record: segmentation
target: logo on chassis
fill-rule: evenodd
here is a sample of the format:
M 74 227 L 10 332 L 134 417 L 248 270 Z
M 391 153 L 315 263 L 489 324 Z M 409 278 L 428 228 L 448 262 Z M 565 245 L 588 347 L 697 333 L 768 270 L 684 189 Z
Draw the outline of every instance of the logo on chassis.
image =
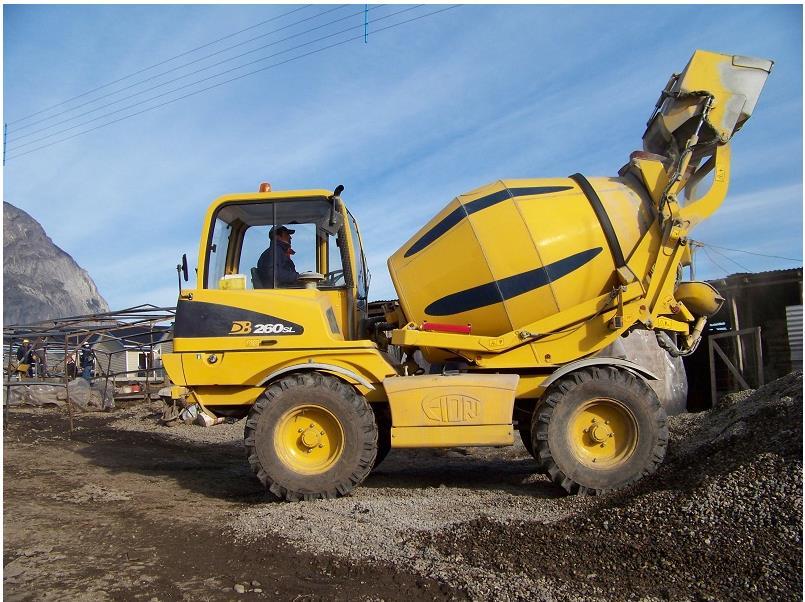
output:
M 481 401 L 472 397 L 461 394 L 437 395 L 424 398 L 421 404 L 423 412 L 428 419 L 434 422 L 457 424 L 480 424 L 483 406 Z
M 238 334 L 299 334 L 299 332 L 292 326 L 281 323 L 253 323 L 249 321 L 233 321 L 229 335 Z

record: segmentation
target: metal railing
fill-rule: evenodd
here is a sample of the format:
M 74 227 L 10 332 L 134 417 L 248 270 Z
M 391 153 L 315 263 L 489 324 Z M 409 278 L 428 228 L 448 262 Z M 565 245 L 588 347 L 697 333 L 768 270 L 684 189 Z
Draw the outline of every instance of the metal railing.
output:
M 718 400 L 718 390 L 716 357 L 720 358 L 743 391 L 752 388 L 747 381 L 743 350 L 739 338 L 743 336 L 749 336 L 753 337 L 754 351 L 755 383 L 757 388 L 764 385 L 764 378 L 761 326 L 713 334 L 708 337 L 708 346 L 711 392 L 711 405 L 716 408 Z M 719 344 L 719 339 L 734 339 L 737 347 L 737 368 Z

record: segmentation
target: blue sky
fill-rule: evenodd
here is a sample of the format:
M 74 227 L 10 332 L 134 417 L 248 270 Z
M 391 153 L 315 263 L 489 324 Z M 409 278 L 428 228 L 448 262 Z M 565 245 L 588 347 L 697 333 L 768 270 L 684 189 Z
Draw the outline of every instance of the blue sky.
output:
M 681 70 L 695 48 L 775 59 L 776 64 L 752 119 L 734 139 L 731 192 L 719 212 L 693 232 L 693 237 L 715 245 L 795 258 L 802 258 L 802 6 L 482 6 L 465 6 L 375 34 L 372 29 L 440 9 L 433 4 L 369 25 L 368 45 L 360 39 L 286 64 L 14 159 L 14 138 L 99 106 L 100 102 L 24 130 L 20 126 L 94 98 L 90 95 L 28 121 L 14 121 L 128 74 L 295 8 L 287 5 L 139 5 L 5 5 L 4 10 L 4 121 L 9 122 L 9 160 L 4 170 L 4 198 L 37 218 L 54 241 L 88 271 L 113 309 L 144 303 L 174 305 L 177 291 L 175 265 L 184 251 L 195 266 L 200 226 L 207 205 L 222 193 L 255 191 L 260 181 L 269 180 L 275 189 L 347 187 L 343 197 L 360 223 L 373 278 L 370 299 L 395 298 L 384 261 L 452 197 L 499 178 L 614 175 L 640 143 L 646 120 L 670 73 Z M 356 14 L 342 21 L 112 107 L 107 112 L 202 77 L 348 27 L 353 31 L 255 65 L 254 69 L 360 33 L 363 16 Z M 697 277 L 710 279 L 735 272 L 790 268 L 801 264 L 725 251 L 698 254 Z M 303 9 L 99 92 L 103 94 L 252 37 L 335 7 L 320 5 Z M 344 7 L 192 66 L 197 68 L 362 10 L 363 4 Z M 97 112 L 19 141 L 17 145 L 104 114 Z M 370 20 L 404 9 L 400 4 L 370 10 Z M 158 83 L 193 70 L 187 67 L 150 83 Z M 79 127 L 49 141 L 86 129 Z

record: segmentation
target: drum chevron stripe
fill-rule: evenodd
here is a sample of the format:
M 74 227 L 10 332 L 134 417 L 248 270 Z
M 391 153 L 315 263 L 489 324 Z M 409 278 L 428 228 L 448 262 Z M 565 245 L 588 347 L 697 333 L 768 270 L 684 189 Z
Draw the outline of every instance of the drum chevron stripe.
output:
M 417 240 L 405 253 L 403 257 L 408 257 L 417 253 L 425 248 L 467 217 L 474 213 L 490 207 L 514 197 L 555 193 L 573 189 L 573 186 L 541 186 L 539 187 L 505 188 L 504 189 L 459 206 Z
M 567 257 L 545 266 L 448 295 L 431 303 L 424 311 L 429 316 L 447 316 L 477 309 L 504 301 L 537 289 L 559 279 L 581 267 L 593 259 L 602 251 L 602 247 L 597 247 Z

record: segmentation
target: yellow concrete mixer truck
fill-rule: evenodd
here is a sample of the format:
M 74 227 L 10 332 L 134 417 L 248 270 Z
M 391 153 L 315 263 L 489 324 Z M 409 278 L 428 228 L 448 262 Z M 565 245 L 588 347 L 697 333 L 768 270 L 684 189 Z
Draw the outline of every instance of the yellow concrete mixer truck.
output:
M 509 446 L 518 430 L 537 467 L 568 492 L 584 494 L 619 488 L 653 472 L 664 458 L 668 437 L 666 410 L 684 403 L 685 385 L 680 357 L 695 351 L 707 320 L 723 301 L 707 283 L 682 281 L 682 267 L 692 262 L 690 230 L 720 207 L 728 189 L 731 139 L 751 115 L 773 63 L 769 60 L 696 51 L 683 71 L 670 77 L 647 124 L 642 149 L 633 153 L 616 177 L 569 177 L 496 181 L 453 199 L 387 261 L 399 299 L 377 316 L 368 316 L 368 275 L 358 224 L 340 196 L 344 189 L 277 191 L 262 183 L 259 192 L 220 196 L 208 209 L 201 234 L 196 288 L 181 290 L 176 311 L 173 353 L 162 355 L 174 400 L 196 404 L 210 417 L 246 417 L 245 445 L 252 470 L 273 496 L 291 501 L 348 495 L 393 448 Z

